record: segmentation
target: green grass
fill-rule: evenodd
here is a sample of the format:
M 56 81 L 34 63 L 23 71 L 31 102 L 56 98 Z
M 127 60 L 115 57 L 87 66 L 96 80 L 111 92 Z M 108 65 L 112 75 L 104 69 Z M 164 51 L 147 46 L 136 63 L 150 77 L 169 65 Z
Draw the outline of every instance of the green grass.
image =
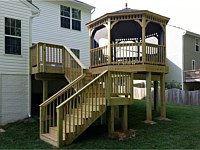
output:
M 122 141 L 114 140 L 108 138 L 107 133 L 107 128 L 102 126 L 92 126 L 85 132 L 72 144 L 68 146 L 62 147 L 65 149 L 200 149 L 200 107 L 189 106 L 181 105 L 167 105 L 167 115 L 172 121 L 157 121 L 156 119 L 157 124 L 153 125 L 144 124 L 143 122 L 145 119 L 145 101 L 136 101 L 129 109 L 129 128 L 136 130 L 136 137 L 131 139 L 126 139 Z M 0 149 L 42 149 L 47 148 L 45 149 L 56 148 L 48 144 L 47 144 L 39 139 L 39 124 L 37 119 L 35 122 L 19 122 L 7 125 L 3 128 L 7 131 L 4 133 L 0 133 Z M 160 115 L 157 113 L 153 113 L 154 118 Z

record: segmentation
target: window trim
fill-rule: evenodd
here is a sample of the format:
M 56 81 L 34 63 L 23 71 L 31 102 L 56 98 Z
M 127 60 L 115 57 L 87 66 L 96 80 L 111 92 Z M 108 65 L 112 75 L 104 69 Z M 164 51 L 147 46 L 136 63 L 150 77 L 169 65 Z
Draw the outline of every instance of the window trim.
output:
M 80 49 L 70 48 L 70 49 L 74 55 L 80 60 Z M 78 57 L 76 52 L 78 52 Z M 77 51 L 75 52 L 75 51 Z
M 195 51 L 198 52 L 200 51 L 199 46 L 199 38 L 195 38 Z M 197 48 L 198 46 L 198 50 Z
M 196 68 L 196 64 L 195 60 L 192 60 L 192 70 L 195 70 Z
M 81 31 L 82 29 L 82 25 L 81 27 L 82 22 L 82 18 L 81 20 L 82 16 L 81 17 L 82 12 L 81 9 L 79 9 L 67 6 L 61 5 L 60 6 L 60 27 L 63 28 L 77 31 Z M 61 7 L 66 7 L 70 8 L 70 16 L 69 17 L 61 15 Z M 61 18 L 66 18 L 70 20 L 70 27 L 69 28 L 65 27 L 62 27 L 61 20 Z M 72 13 L 73 9 L 75 10 L 79 10 L 80 12 L 80 19 L 74 18 L 73 17 L 73 11 Z M 73 28 L 73 21 L 77 21 L 80 22 L 80 29 L 77 29 Z
M 18 56 L 22 56 L 22 20 L 17 18 L 12 18 L 8 16 L 5 16 L 4 18 L 4 47 L 3 45 L 4 49 L 4 54 L 7 55 Z M 5 23 L 6 18 L 15 20 L 19 20 L 20 22 L 20 36 L 13 35 L 9 34 L 11 35 L 5 33 L 6 32 L 5 27 L 6 29 L 6 21 Z M 8 37 L 20 39 L 20 54 L 8 53 L 6 53 L 6 37 Z

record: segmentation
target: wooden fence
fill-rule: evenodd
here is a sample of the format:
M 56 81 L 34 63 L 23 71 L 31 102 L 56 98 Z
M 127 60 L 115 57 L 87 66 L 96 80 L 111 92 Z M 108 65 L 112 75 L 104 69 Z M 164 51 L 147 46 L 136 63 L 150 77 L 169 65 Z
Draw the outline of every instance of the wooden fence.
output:
M 179 104 L 183 104 L 196 106 L 200 106 L 200 90 L 192 91 L 185 91 L 177 89 L 167 89 L 166 92 L 166 99 L 167 103 Z M 134 99 L 144 99 L 146 95 L 146 89 L 144 88 L 138 88 L 134 87 Z M 154 96 L 153 87 L 152 90 L 152 99 Z M 160 93 L 159 94 L 160 96 Z M 160 97 L 159 98 L 160 100 Z

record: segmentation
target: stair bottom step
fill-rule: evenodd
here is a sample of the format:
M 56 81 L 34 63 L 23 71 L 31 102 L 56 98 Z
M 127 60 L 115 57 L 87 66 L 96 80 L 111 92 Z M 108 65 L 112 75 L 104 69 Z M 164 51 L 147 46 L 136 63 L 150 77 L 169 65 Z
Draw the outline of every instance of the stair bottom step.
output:
M 57 137 L 51 134 L 47 133 L 43 134 L 41 134 L 40 137 L 40 139 L 48 143 L 49 143 L 54 146 L 58 147 L 58 144 Z

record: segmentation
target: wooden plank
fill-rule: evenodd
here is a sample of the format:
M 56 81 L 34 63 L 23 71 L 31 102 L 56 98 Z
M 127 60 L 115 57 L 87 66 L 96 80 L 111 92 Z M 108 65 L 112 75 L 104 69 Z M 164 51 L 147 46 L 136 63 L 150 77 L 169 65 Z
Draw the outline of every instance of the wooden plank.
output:
M 35 74 L 35 79 L 38 80 L 65 80 L 65 78 L 63 74 L 59 74 L 45 73 L 46 74 L 40 73 L 42 74 Z
M 148 65 L 150 64 L 138 64 L 134 65 L 115 65 L 105 66 L 101 66 L 97 68 L 92 68 L 88 69 L 94 74 L 99 74 L 106 70 L 111 71 L 129 72 L 135 72 L 140 73 L 144 72 L 161 73 L 168 73 L 169 69 L 169 67 L 167 66 L 150 65 Z
M 118 97 L 112 97 L 108 100 L 107 101 L 107 106 L 113 106 L 124 105 L 128 105 L 132 104 L 132 100 L 131 102 L 130 98 Z
M 108 35 L 108 46 L 107 44 L 108 48 L 108 64 L 111 64 L 111 59 L 112 55 L 111 48 L 111 23 L 110 18 L 108 18 L 108 22 L 106 23 L 108 23 L 107 27 Z
M 144 14 L 142 17 L 142 59 L 143 65 L 146 61 L 146 47 L 145 40 L 146 36 L 145 38 L 146 34 L 146 18 Z
M 58 147 L 61 147 L 63 144 L 63 108 L 59 108 L 61 109 L 57 109 L 57 120 L 58 134 L 57 138 L 58 144 L 57 143 Z
M 40 134 L 41 136 L 44 132 L 44 119 L 45 115 L 44 111 L 44 107 L 40 107 Z

